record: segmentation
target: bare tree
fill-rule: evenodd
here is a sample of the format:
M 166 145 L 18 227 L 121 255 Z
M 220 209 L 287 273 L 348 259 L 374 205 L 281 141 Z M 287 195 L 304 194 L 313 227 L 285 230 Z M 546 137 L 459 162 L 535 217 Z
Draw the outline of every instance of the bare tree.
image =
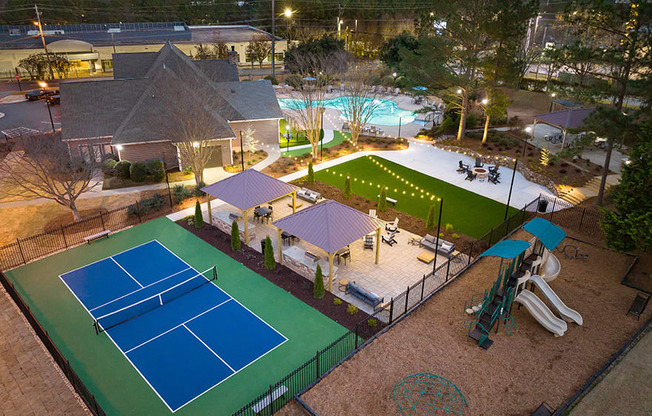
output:
M 343 115 L 346 119 L 349 125 L 352 143 L 356 145 L 360 134 L 372 118 L 374 113 L 382 103 L 381 99 L 383 95 L 370 85 L 372 75 L 371 71 L 366 70 L 358 66 L 351 68 L 344 78 L 350 86 L 346 93 L 340 98 L 343 105 Z
M 92 154 L 86 159 L 69 151 L 68 146 L 61 140 L 59 135 L 47 134 L 42 134 L 35 136 L 16 138 L 15 150 L 0 162 L 0 179 L 3 183 L 6 194 L 12 196 L 32 197 L 49 199 L 71 210 L 75 222 L 81 219 L 76 204 L 77 198 L 83 193 L 97 186 L 99 182 L 92 183 L 93 176 L 99 166 L 96 160 L 96 155 Z
M 270 40 L 266 35 L 262 34 L 258 34 L 249 44 L 246 49 L 246 52 L 249 56 L 251 60 L 253 67 L 254 62 L 258 62 L 261 68 L 264 60 L 268 57 L 271 52 L 271 44 Z
M 213 50 L 215 55 L 217 59 L 226 59 L 228 56 L 228 48 L 227 44 L 223 41 L 221 37 L 217 36 L 216 36 L 213 41 Z
M 294 99 L 289 101 L 288 112 L 288 117 L 296 122 L 303 131 L 304 135 L 311 144 L 313 160 L 316 159 L 322 125 L 322 116 L 324 109 L 322 105 L 326 92 L 326 88 L 331 76 L 335 75 L 337 70 L 342 67 L 342 61 L 349 59 L 346 54 L 336 52 L 326 55 L 308 53 L 296 56 L 297 63 L 308 74 L 316 75 L 315 81 L 310 81 L 305 85 L 294 89 L 289 95 Z

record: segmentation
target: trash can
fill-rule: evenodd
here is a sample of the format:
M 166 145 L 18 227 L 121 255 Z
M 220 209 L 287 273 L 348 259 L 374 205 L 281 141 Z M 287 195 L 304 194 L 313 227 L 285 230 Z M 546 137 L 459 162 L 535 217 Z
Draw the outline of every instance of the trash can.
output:
M 544 213 L 546 212 L 548 204 L 548 201 L 544 199 L 540 199 L 538 203 L 538 211 Z M 264 244 L 264 241 L 263 242 Z
M 260 243 L 261 243 L 261 251 L 264 255 L 265 252 L 265 249 L 266 239 L 262 239 Z

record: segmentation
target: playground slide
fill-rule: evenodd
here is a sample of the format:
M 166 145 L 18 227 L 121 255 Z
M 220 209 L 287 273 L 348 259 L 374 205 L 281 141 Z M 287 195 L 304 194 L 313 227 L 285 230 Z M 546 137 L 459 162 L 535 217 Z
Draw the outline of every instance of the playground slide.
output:
M 579 325 L 583 325 L 583 318 L 578 312 L 570 308 L 566 305 L 563 302 L 541 276 L 535 275 L 530 278 L 530 279 L 541 291 L 545 297 L 549 300 L 555 310 L 559 313 L 563 320 L 570 322 L 574 322 Z
M 560 263 L 557 257 L 551 252 L 546 249 L 546 253 L 544 253 L 544 257 L 548 257 L 547 258 L 541 267 L 539 271 L 539 275 L 547 282 L 551 281 L 558 277 L 561 267 Z
M 522 290 L 514 300 L 524 305 L 533 317 L 545 328 L 551 332 L 556 336 L 562 336 L 567 329 L 567 325 L 566 322 L 556 317 L 545 304 L 545 303 L 529 290 Z

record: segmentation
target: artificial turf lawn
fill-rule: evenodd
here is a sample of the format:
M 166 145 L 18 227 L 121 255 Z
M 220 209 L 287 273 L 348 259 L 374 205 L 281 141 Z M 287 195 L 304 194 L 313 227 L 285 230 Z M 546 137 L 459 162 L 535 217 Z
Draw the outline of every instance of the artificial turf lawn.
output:
M 350 133 L 346 133 L 336 130 L 333 131 L 334 135 L 333 140 L 327 143 L 322 144 L 324 148 L 329 148 L 338 145 L 342 143 L 351 137 Z M 300 156 L 305 154 L 309 154 L 311 151 L 310 147 L 299 149 L 291 150 L 288 152 L 284 150 L 285 148 L 284 146 L 285 142 L 281 140 L 280 145 L 283 158 L 284 157 L 293 157 Z
M 380 193 L 380 186 L 387 186 L 387 196 L 397 200 L 396 209 L 416 217 L 426 219 L 430 205 L 439 204 L 430 197 L 443 198 L 442 227 L 446 224 L 452 224 L 455 231 L 476 238 L 481 237 L 494 226 L 502 222 L 505 214 L 505 205 L 490 199 L 376 156 L 359 158 L 314 173 L 316 179 L 344 190 L 346 174 L 350 174 L 353 194 L 354 193 L 375 201 Z M 510 215 L 518 211 L 510 207 Z M 377 165 L 374 161 L 380 162 L 382 166 Z M 440 212 L 437 207 L 436 216 Z
M 155 239 L 167 247 L 196 269 L 201 271 L 217 264 L 220 287 L 288 338 L 288 341 L 174 413 L 178 415 L 232 414 L 248 403 L 280 379 L 312 357 L 315 353 L 346 333 L 346 329 L 166 218 L 161 218 L 112 235 L 107 239 L 71 249 L 24 266 L 6 273 L 37 319 L 107 414 L 134 415 L 154 414 L 159 415 L 172 414 L 166 406 L 105 334 L 96 335 L 92 325 L 92 319 L 60 279 L 58 275 Z

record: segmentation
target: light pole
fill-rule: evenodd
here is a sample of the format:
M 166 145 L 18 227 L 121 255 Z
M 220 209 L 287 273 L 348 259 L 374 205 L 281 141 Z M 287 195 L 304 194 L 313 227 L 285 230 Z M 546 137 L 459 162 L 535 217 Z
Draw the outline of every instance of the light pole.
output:
M 243 146 L 242 131 L 240 131 L 240 138 L 241 152 L 240 150 L 241 155 L 241 159 L 242 171 L 246 170 L 245 169 L 244 158 Z
M 272 66 L 272 77 L 275 77 L 275 23 L 275 0 L 271 0 L 272 16 L 272 49 L 271 54 L 272 52 L 272 58 L 271 62 Z
M 441 198 L 437 198 L 437 201 L 440 202 L 440 210 L 438 220 L 437 232 L 435 249 L 435 253 L 433 263 L 433 276 L 435 276 L 437 255 L 438 253 L 440 231 L 442 215 L 443 207 L 443 199 Z
M 295 11 L 291 10 L 290 8 L 286 8 L 283 14 L 287 20 L 286 21 L 286 38 L 287 36 L 286 42 L 289 43 L 291 37 L 289 31 L 290 24 L 290 20 L 292 16 Z
M 45 100 L 48 111 L 53 133 L 55 132 L 55 127 L 53 122 L 53 118 L 51 113 L 50 104 L 48 100 L 48 97 L 47 94 Z M 47 83 L 43 82 L 39 82 L 39 86 L 44 89 L 48 86 Z
M 511 180 L 510 186 L 507 203 L 504 218 L 504 220 L 506 220 L 508 215 L 509 206 L 511 198 L 514 180 L 515 175 L 516 173 L 517 163 L 518 163 L 517 159 L 513 159 L 514 161 L 513 174 Z
M 37 19 L 38 20 L 33 23 L 38 26 L 42 42 L 46 56 L 47 61 L 51 78 L 52 79 L 54 80 L 54 76 L 51 63 L 49 54 L 46 43 L 44 37 L 40 15 L 37 5 L 35 4 L 34 6 L 36 14 Z
M 321 115 L 320 134 L 320 160 L 324 159 L 323 158 L 323 150 L 324 122 L 324 117 L 325 109 L 323 106 L 321 109 Z
M 289 156 L 289 152 L 290 134 L 290 129 L 291 129 L 289 124 L 286 124 L 286 128 L 285 126 L 286 132 L 286 152 L 288 152 L 288 156 Z
M 556 94 L 554 91 L 551 95 L 551 101 L 549 109 L 549 112 L 553 111 L 552 110 L 553 102 L 554 98 L 556 95 Z
M 402 117 L 399 117 L 399 121 L 398 132 L 397 138 L 400 138 L 401 136 L 401 131 Z

